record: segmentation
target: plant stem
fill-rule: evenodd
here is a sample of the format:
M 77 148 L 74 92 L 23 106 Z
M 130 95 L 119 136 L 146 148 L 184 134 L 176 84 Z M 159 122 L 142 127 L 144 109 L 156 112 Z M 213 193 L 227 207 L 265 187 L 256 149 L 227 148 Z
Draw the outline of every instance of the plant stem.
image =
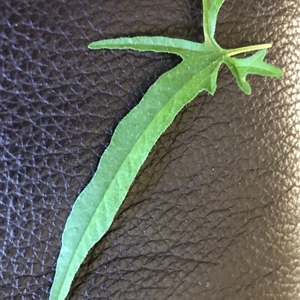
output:
M 238 48 L 225 50 L 228 56 L 232 56 L 240 54 L 247 52 L 255 51 L 260 50 L 267 49 L 271 47 L 273 45 L 270 43 L 267 44 L 255 45 Z

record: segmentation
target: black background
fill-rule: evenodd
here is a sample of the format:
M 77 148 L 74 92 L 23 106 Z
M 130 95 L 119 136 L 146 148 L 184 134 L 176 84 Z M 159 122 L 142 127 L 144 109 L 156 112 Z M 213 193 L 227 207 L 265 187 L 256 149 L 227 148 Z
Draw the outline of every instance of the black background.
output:
M 298 0 L 284 1 L 237 0 L 225 2 L 218 17 L 217 40 L 223 46 L 229 48 L 259 43 L 274 42 L 266 60 L 284 69 L 285 75 L 281 80 L 251 76 L 252 96 L 246 96 L 237 88 L 233 77 L 225 67 L 221 68 L 217 92 L 213 97 L 202 93 L 178 115 L 174 122 L 157 143 L 132 186 L 109 232 L 91 251 L 76 277 L 69 295 L 71 299 L 231 299 L 291 300 L 300 299 L 300 227 L 299 164 L 300 152 L 299 43 L 300 17 Z M 0 2 L 1 41 L 0 60 L 1 71 L 0 174 L 0 299 L 48 299 L 64 225 L 76 197 L 89 181 L 116 125 L 138 102 L 149 86 L 163 73 L 178 63 L 180 59 L 171 55 L 122 51 L 89 51 L 86 46 L 92 41 L 104 38 L 143 35 L 160 35 L 203 41 L 201 1 L 144 0 L 20 1 Z

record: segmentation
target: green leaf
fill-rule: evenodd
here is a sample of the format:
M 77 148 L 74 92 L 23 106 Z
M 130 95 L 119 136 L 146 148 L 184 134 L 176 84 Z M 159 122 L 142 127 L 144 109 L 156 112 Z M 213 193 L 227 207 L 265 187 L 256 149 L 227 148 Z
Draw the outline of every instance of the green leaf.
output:
M 214 38 L 215 31 L 217 19 L 217 16 L 220 9 L 225 0 L 203 0 L 203 26 L 205 41 L 217 45 Z
M 215 26 L 218 12 L 224 0 L 209 1 L 203 0 L 203 24 L 205 36 L 205 42 L 201 44 L 179 39 L 164 37 L 142 37 L 110 39 L 94 42 L 89 45 L 89 49 L 130 49 L 140 51 L 150 51 L 172 53 L 182 57 L 182 62 L 174 68 L 161 76 L 148 90 L 140 102 L 117 126 L 108 147 L 101 157 L 97 170 L 91 181 L 78 197 L 74 204 L 63 233 L 61 250 L 57 261 L 56 272 L 50 295 L 50 300 L 60 300 L 65 299 L 75 274 L 89 251 L 95 243 L 99 241 L 108 230 L 136 175 L 157 140 L 170 124 L 182 108 L 191 101 L 203 90 L 213 95 L 217 86 L 217 75 L 222 62 L 226 64 L 234 75 L 239 86 L 245 93 L 250 93 L 251 89 L 246 80 L 247 74 L 255 74 L 267 76 L 281 76 L 282 72 L 277 68 L 264 62 L 266 51 L 262 50 L 247 58 L 233 58 L 232 56 L 242 53 L 269 48 L 271 44 L 258 45 L 226 50 L 221 48 L 214 39 Z
M 249 57 L 242 59 L 233 58 L 228 56 L 225 57 L 225 62 L 228 67 L 231 71 L 235 77 L 238 85 L 247 95 L 251 94 L 251 89 L 250 85 L 246 80 L 247 74 L 254 74 L 264 76 L 278 77 L 282 76 L 283 72 L 278 68 L 272 65 L 268 64 L 263 61 L 266 55 L 266 50 L 262 50 Z
M 144 36 L 139 37 L 131 38 L 118 38 L 114 39 L 102 40 L 95 42 L 90 43 L 88 46 L 89 49 L 130 49 L 139 51 L 143 51 L 162 52 L 176 54 L 182 57 L 186 54 L 186 51 L 191 52 L 195 51 L 195 52 L 203 50 L 204 46 L 201 44 L 181 39 L 171 38 L 158 36 L 150 37 Z

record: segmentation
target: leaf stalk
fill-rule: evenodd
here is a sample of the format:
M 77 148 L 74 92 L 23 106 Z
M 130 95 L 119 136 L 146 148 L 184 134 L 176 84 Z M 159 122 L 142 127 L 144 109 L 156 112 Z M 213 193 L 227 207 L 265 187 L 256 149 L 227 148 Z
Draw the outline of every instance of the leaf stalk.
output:
M 226 50 L 226 54 L 231 57 L 232 56 L 233 56 L 244 53 L 249 52 L 266 49 L 273 47 L 272 46 L 271 42 L 266 44 L 254 45 L 243 47 L 232 49 L 228 49 Z

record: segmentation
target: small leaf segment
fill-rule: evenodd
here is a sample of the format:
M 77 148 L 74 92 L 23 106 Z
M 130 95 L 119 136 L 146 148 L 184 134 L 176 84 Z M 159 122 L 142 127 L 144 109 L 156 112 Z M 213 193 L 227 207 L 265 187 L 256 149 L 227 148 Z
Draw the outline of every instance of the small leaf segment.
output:
M 88 185 L 78 197 L 74 204 L 63 233 L 61 250 L 58 258 L 55 277 L 50 293 L 50 300 L 63 300 L 67 296 L 72 280 L 88 252 L 103 236 L 108 230 L 138 171 L 156 142 L 182 108 L 204 90 L 211 94 L 215 93 L 218 71 L 222 63 L 226 64 L 233 74 L 239 87 L 247 94 L 251 94 L 251 88 L 245 77 L 249 74 L 278 77 L 282 75 L 282 70 L 264 62 L 266 51 L 271 45 L 267 44 L 251 46 L 235 49 L 222 49 L 215 40 L 214 36 L 218 12 L 225 0 L 203 0 L 203 25 L 205 39 L 204 43 L 196 43 L 185 40 L 157 36 L 153 37 L 118 38 L 94 42 L 89 45 L 89 49 L 131 49 L 139 51 L 149 51 L 171 53 L 176 54 L 182 57 L 182 62 L 171 70 L 162 75 L 148 90 L 140 102 L 118 125 L 113 135 L 109 146 L 101 157 L 96 173 Z M 238 54 L 259 50 L 248 58 L 233 58 Z

